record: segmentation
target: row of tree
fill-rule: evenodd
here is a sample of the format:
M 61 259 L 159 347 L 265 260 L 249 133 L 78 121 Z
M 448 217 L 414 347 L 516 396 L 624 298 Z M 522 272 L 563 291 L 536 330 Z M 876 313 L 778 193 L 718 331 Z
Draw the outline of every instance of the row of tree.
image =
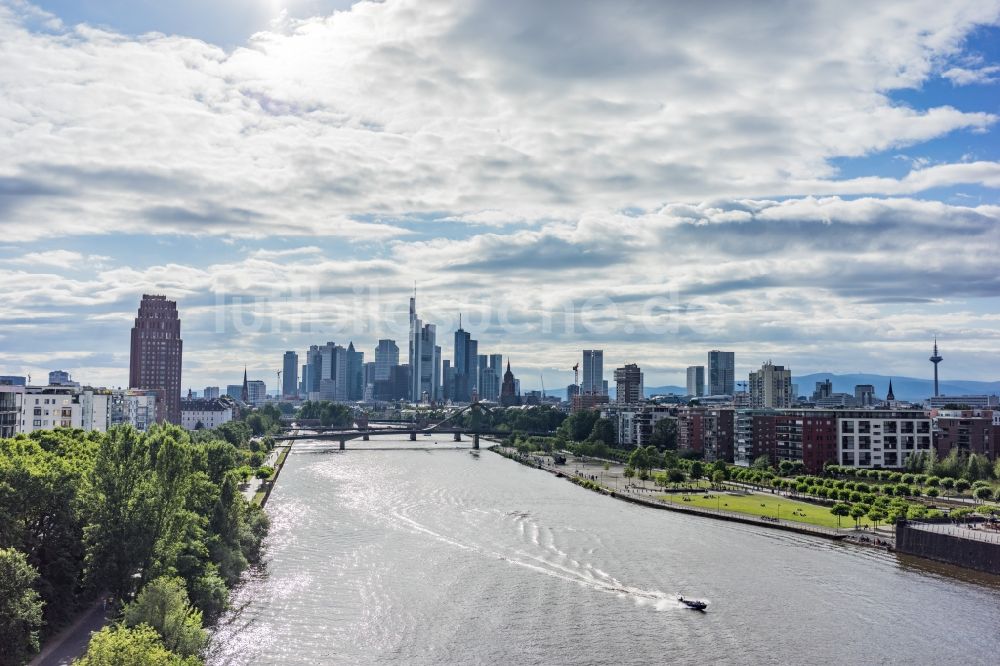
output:
M 239 491 L 239 470 L 253 455 L 249 424 L 233 423 L 215 431 L 201 431 L 192 436 L 174 425 L 154 426 L 146 434 L 129 427 L 116 427 L 105 433 L 68 430 L 43 431 L 0 441 L 0 583 L 14 588 L 0 590 L 1 599 L 21 599 L 11 605 L 0 599 L 0 664 L 20 664 L 39 648 L 39 641 L 64 626 L 76 612 L 103 593 L 120 603 L 137 601 L 150 582 L 168 578 L 184 592 L 184 602 L 197 612 L 197 623 L 214 620 L 226 608 L 228 588 L 236 582 L 249 563 L 257 560 L 268 523 L 265 513 L 247 503 Z
M 354 417 L 349 407 L 328 401 L 313 401 L 305 400 L 295 416 L 300 419 L 313 420 L 319 420 L 321 426 L 328 427 L 350 427 L 354 421 Z

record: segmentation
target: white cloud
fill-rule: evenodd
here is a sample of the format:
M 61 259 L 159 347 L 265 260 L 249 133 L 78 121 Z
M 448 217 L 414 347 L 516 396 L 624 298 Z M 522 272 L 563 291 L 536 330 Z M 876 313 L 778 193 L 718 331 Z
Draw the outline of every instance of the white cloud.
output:
M 963 38 L 978 25 L 997 22 L 998 2 L 885 2 L 876 7 L 830 3 L 779 14 L 760 3 L 736 3 L 711 14 L 682 3 L 638 3 L 620 7 L 603 3 L 511 3 L 397 1 L 361 4 L 327 18 L 284 21 L 280 30 L 257 33 L 245 47 L 229 52 L 196 40 L 153 34 L 132 38 L 83 25 L 53 33 L 26 30 L 23 4 L 0 3 L 0 33 L 4 42 L 0 110 L 0 223 L 10 237 L 32 240 L 43 236 L 122 232 L 264 236 L 325 235 L 381 241 L 406 233 L 390 224 L 364 225 L 358 216 L 402 217 L 415 213 L 444 212 L 450 219 L 492 225 L 521 220 L 572 219 L 591 211 L 658 207 L 673 200 L 836 193 L 901 194 L 950 183 L 994 184 L 996 163 L 980 163 L 980 170 L 922 169 L 899 181 L 875 177 L 838 181 L 829 159 L 909 146 L 956 131 L 991 128 L 997 116 L 942 106 L 920 110 L 897 104 L 885 92 L 920 85 L 939 62 L 959 54 Z
M 960 67 L 952 67 L 942 73 L 943 77 L 948 79 L 956 85 L 985 84 L 997 82 L 1000 78 L 1000 66 L 992 65 L 971 69 Z

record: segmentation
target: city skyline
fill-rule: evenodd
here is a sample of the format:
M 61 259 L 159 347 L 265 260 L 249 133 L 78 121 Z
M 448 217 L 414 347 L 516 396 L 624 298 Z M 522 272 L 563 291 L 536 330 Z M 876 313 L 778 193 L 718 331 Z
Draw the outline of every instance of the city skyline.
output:
M 886 3 L 877 8 L 818 4 L 786 16 L 764 5 L 735 6 L 716 14 L 653 2 L 621 16 L 599 3 L 580 3 L 570 21 L 556 5 L 441 3 L 434 22 L 413 21 L 408 3 L 295 2 L 243 12 L 233 1 L 212 6 L 211 16 L 232 18 L 220 33 L 195 2 L 180 3 L 171 13 L 140 5 L 0 0 L 0 33 L 8 47 L 0 79 L 10 105 L 1 111 L 0 186 L 0 287 L 8 294 L 0 318 L 0 367 L 5 374 L 37 374 L 59 366 L 104 385 L 127 384 L 122 327 L 142 293 L 164 294 L 184 309 L 186 386 L 225 383 L 229 369 L 246 365 L 273 384 L 274 349 L 303 351 L 320 339 L 349 340 L 369 351 L 381 337 L 407 341 L 406 295 L 419 284 L 422 320 L 435 323 L 446 348 L 460 311 L 473 335 L 512 357 L 528 389 L 542 372 L 565 385 L 578 349 L 603 347 L 608 367 L 634 361 L 644 368 L 647 385 L 685 385 L 685 370 L 713 348 L 735 351 L 740 377 L 770 357 L 796 371 L 928 376 L 929 341 L 937 334 L 945 357 L 940 379 L 996 380 L 1000 297 L 993 257 L 1000 246 L 1000 150 L 997 139 L 998 2 Z M 241 300 L 253 299 L 261 328 L 242 333 L 232 325 Z M 441 81 L 430 105 L 419 80 Z M 540 26 L 536 34 L 518 36 L 521 21 Z M 768 50 L 750 48 L 748 32 L 767 42 Z M 570 330 L 563 325 L 566 312 L 579 314 Z

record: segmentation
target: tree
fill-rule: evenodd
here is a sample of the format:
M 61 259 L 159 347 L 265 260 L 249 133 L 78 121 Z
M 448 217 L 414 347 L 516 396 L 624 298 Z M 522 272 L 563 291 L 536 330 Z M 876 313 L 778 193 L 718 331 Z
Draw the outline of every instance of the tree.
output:
M 667 417 L 659 420 L 653 426 L 650 440 L 652 445 L 656 446 L 658 449 L 675 450 L 677 447 L 677 424 L 676 419 Z
M 991 488 L 987 486 L 982 486 L 975 489 L 973 494 L 974 498 L 981 501 L 985 501 L 989 500 L 993 498 L 993 492 Z
M 726 474 L 722 471 L 717 470 L 712 473 L 712 480 L 714 485 L 721 487 L 723 483 L 726 479 Z
M 202 613 L 190 605 L 183 579 L 176 577 L 170 578 L 162 577 L 152 581 L 145 586 L 134 601 L 126 606 L 123 613 L 123 621 L 126 626 L 133 628 L 143 625 L 151 626 L 159 635 L 166 649 L 182 656 L 195 656 L 202 650 L 207 640 L 207 635 L 202 626 Z
M 614 427 L 609 419 L 599 418 L 595 421 L 589 436 L 590 440 L 603 443 L 608 446 L 613 446 L 615 443 L 615 434 Z
M 860 527 L 860 520 L 867 514 L 867 509 L 863 505 L 857 504 L 853 504 L 850 509 L 850 516 L 855 520 L 856 528 Z
M 130 628 L 123 625 L 112 625 L 104 628 L 92 636 L 86 654 L 76 662 L 76 666 L 200 666 L 201 660 L 193 656 L 184 658 L 173 653 L 166 649 L 156 631 L 147 625 Z
M 102 441 L 90 475 L 91 498 L 88 503 L 91 508 L 90 522 L 85 531 L 87 546 L 87 560 L 92 581 L 97 587 L 108 587 L 119 599 L 129 597 L 134 583 L 133 576 L 149 558 L 153 545 L 148 535 L 148 527 L 152 518 L 152 499 L 154 494 L 147 464 L 149 452 L 146 438 L 131 426 L 112 428 Z
M 704 465 L 699 461 L 694 461 L 691 465 L 689 471 L 689 476 L 694 480 L 698 480 L 704 476 Z
M 262 466 L 257 469 L 256 474 L 256 478 L 263 480 L 270 478 L 274 472 L 274 468 L 270 466 Z
M 624 469 L 623 474 L 627 479 L 632 479 L 636 473 L 634 468 L 630 466 L 626 466 Z
M 869 520 L 871 520 L 875 527 L 876 530 L 879 522 L 885 520 L 887 516 L 887 512 L 879 507 L 872 507 L 867 514 Z
M 968 480 L 959 478 L 954 483 L 954 488 L 957 494 L 961 494 L 967 491 L 972 486 Z
M 0 664 L 21 664 L 39 649 L 39 630 L 42 624 L 42 601 L 33 587 L 39 576 L 38 571 L 30 565 L 26 556 L 21 552 L 13 548 L 0 549 Z
M 769 459 L 767 455 L 762 455 L 757 457 L 752 464 L 751 468 L 756 470 L 765 471 L 770 471 L 771 469 L 770 463 Z
M 831 507 L 830 512 L 838 518 L 838 529 L 841 525 L 841 518 L 849 516 L 851 507 L 847 503 L 838 502 Z

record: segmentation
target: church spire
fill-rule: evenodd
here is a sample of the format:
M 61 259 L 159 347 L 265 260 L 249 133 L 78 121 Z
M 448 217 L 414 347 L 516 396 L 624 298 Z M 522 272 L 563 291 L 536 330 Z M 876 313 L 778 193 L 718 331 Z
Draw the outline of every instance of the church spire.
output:
M 892 380 L 890 377 L 888 391 L 886 398 L 886 401 L 889 402 L 895 401 L 895 398 L 892 385 Z
M 242 402 L 249 404 L 249 395 L 248 380 L 247 369 L 245 365 L 241 396 Z

